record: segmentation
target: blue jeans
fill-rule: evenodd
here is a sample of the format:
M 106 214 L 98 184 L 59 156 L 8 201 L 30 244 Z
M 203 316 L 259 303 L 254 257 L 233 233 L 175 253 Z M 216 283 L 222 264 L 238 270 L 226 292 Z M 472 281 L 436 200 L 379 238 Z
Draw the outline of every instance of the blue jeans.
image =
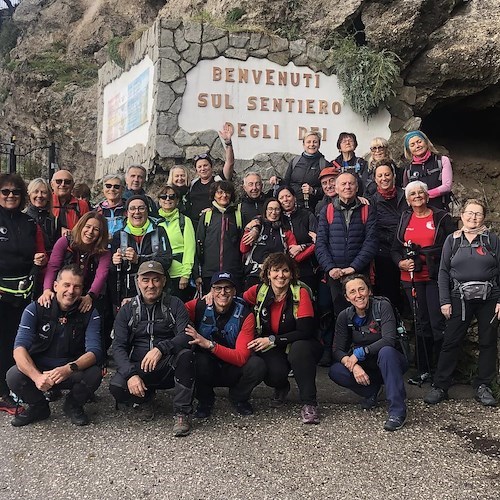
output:
M 403 376 L 408 367 L 405 358 L 395 347 L 386 346 L 379 350 L 377 358 L 377 368 L 364 366 L 362 361 L 359 363 L 368 375 L 370 379 L 370 385 L 364 386 L 357 383 L 352 373 L 343 365 L 339 362 L 335 363 L 330 367 L 329 374 L 330 379 L 342 387 L 346 387 L 362 397 L 369 397 L 377 393 L 382 385 L 385 385 L 386 397 L 389 403 L 389 415 L 394 416 L 406 416 L 406 395 Z

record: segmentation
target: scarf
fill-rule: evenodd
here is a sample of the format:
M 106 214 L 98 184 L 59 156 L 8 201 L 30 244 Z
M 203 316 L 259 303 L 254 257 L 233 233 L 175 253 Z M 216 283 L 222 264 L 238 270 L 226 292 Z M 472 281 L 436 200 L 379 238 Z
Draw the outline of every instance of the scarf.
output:
M 140 237 L 144 236 L 148 230 L 151 223 L 149 219 L 147 219 L 147 220 L 143 226 L 139 227 L 132 226 L 132 225 L 128 220 L 126 226 L 128 230 L 133 236 Z
M 179 211 L 177 208 L 169 212 L 166 211 L 162 208 L 160 208 L 159 211 L 159 215 L 169 222 L 171 222 L 171 221 L 173 218 Z
M 454 232 L 453 236 L 456 238 L 460 237 L 461 235 L 466 233 L 469 234 L 474 234 L 478 235 L 488 231 L 489 230 L 487 226 L 483 224 L 482 226 L 474 229 L 468 229 L 464 227 Z
M 379 187 L 377 187 L 377 192 L 385 199 L 383 200 L 388 200 L 393 199 L 396 195 L 397 191 L 395 186 L 391 188 L 384 190 Z
M 412 161 L 413 164 L 417 164 L 422 165 L 429 159 L 432 153 L 430 150 L 427 150 L 425 154 L 422 156 L 413 156 Z
M 225 213 L 227 209 L 230 205 L 226 206 L 228 207 L 223 207 L 220 205 L 214 200 L 213 202 L 212 200 L 212 205 L 218 210 L 222 213 Z

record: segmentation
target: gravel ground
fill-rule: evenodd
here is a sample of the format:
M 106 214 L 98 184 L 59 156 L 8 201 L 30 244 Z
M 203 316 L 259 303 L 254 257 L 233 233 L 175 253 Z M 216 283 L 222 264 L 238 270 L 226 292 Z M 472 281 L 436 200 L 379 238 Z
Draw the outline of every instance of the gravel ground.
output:
M 0 414 L 0 499 L 7 500 L 28 496 L 32 499 L 236 499 L 368 498 L 373 499 L 498 499 L 500 488 L 500 422 L 498 409 L 484 408 L 471 399 L 471 389 L 463 386 L 453 388 L 450 392 L 453 399 L 434 407 L 425 406 L 420 397 L 429 389 L 409 388 L 409 417 L 406 427 L 392 434 L 383 430 L 386 412 L 383 404 L 372 412 L 360 411 L 355 397 L 330 383 L 323 368 L 318 375 L 322 420 L 319 426 L 305 426 L 300 423 L 296 389 L 292 391 L 289 404 L 281 410 L 269 409 L 268 402 L 271 392 L 265 387 L 256 388 L 254 400 L 255 416 L 241 417 L 233 413 L 224 390 L 219 390 L 216 408 L 210 421 L 196 422 L 191 436 L 177 439 L 171 436 L 172 419 L 170 394 L 164 392 L 157 398 L 160 408 L 154 421 L 142 423 L 134 410 L 116 411 L 105 381 L 98 393 L 98 402 L 86 405 L 93 424 L 77 429 L 62 415 L 62 402 L 53 403 L 51 420 L 18 429 L 12 428 L 9 415 Z

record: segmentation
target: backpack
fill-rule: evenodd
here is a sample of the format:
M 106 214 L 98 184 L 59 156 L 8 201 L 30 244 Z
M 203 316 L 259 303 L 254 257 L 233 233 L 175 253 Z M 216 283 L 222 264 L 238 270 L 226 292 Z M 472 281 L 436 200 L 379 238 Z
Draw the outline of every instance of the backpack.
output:
M 496 255 L 491 244 L 490 231 L 488 231 L 486 235 L 483 233 L 480 234 L 480 246 L 486 249 L 492 256 Z M 452 251 L 451 249 L 450 262 L 460 247 L 463 239 L 463 234 L 458 238 L 453 238 Z
M 239 230 L 241 230 L 243 226 L 242 221 L 242 214 L 240 209 L 240 205 L 238 205 L 234 213 L 236 221 L 236 225 Z M 204 226 L 207 227 L 209 226 L 212 216 L 212 209 L 210 209 L 204 212 Z
M 373 307 L 372 312 L 374 319 L 381 328 L 381 303 L 385 301 L 391 305 L 396 322 L 396 347 L 404 356 L 409 366 L 412 358 L 408 335 L 403 321 L 398 310 L 387 297 L 379 296 L 373 298 Z
M 334 220 L 334 210 L 333 202 L 327 205 L 326 214 L 326 216 L 328 224 L 332 224 Z M 363 204 L 361 208 L 361 215 L 362 223 L 365 225 L 368 219 L 369 209 L 369 205 Z
M 143 307 L 139 295 L 136 295 L 131 302 L 131 315 L 127 325 L 131 333 L 129 341 L 131 344 L 137 332 L 138 325 L 140 321 Z M 169 321 L 168 329 L 172 330 L 176 323 L 175 317 L 173 315 L 171 307 L 171 295 L 163 292 L 161 300 L 161 310 L 163 317 L 163 319 Z

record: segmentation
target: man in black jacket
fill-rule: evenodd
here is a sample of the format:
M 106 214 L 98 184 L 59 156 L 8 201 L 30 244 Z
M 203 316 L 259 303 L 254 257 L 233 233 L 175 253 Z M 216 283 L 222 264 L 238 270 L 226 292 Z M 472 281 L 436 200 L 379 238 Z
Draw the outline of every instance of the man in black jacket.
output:
M 140 293 L 121 308 L 117 315 L 114 326 L 113 356 L 117 366 L 117 372 L 110 382 L 110 390 L 117 403 L 124 403 L 132 406 L 146 404 L 150 407 L 156 389 L 175 388 L 173 404 L 174 408 L 174 423 L 173 432 L 175 436 L 184 436 L 190 433 L 194 379 L 194 354 L 188 343 L 191 339 L 185 332 L 189 319 L 188 314 L 181 300 L 164 292 L 167 280 L 163 266 L 158 261 L 147 261 L 140 265 L 137 275 L 137 287 Z

